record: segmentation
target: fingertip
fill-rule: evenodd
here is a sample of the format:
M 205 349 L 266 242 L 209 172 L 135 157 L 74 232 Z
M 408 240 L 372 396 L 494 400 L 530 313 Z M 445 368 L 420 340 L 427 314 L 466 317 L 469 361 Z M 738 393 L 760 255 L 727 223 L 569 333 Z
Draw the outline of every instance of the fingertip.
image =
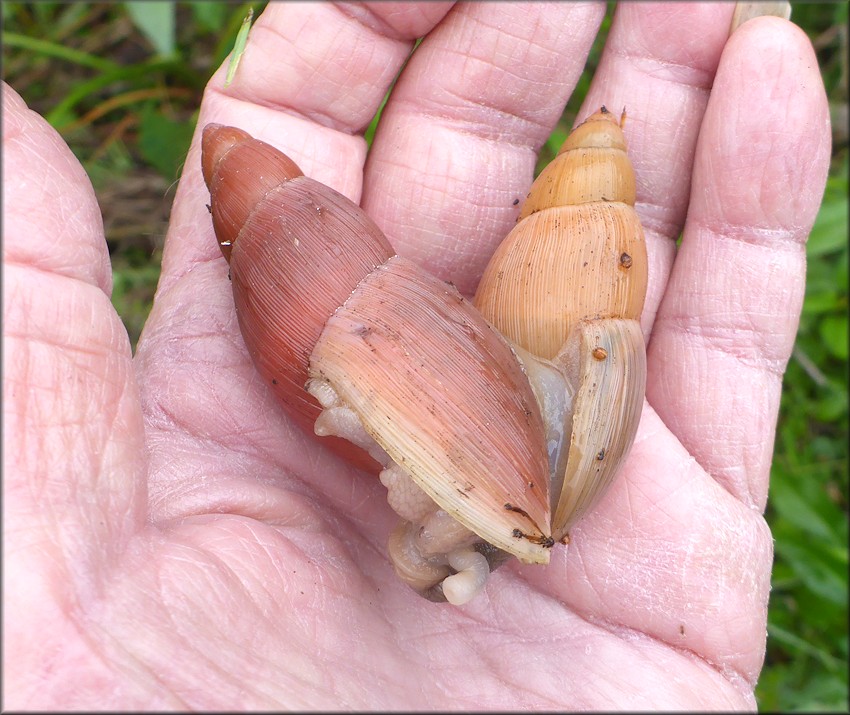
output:
M 19 132 L 21 128 L 21 124 L 26 112 L 29 111 L 24 101 L 16 91 L 4 81 L 2 83 L 2 100 L 4 119 L 2 123 L 2 134 L 4 142 L 8 136 L 13 135 Z
M 4 262 L 34 266 L 41 270 L 79 279 L 97 286 L 107 294 L 112 292 L 112 276 L 109 257 L 104 237 L 102 216 L 91 181 L 80 163 L 59 133 L 39 114 L 28 107 L 24 99 L 10 86 L 3 82 L 3 135 Z
M 740 1 L 736 3 L 730 28 L 730 34 L 734 33 L 740 26 L 752 19 L 763 16 L 773 16 L 782 18 L 788 20 L 791 15 L 791 6 L 789 0 L 779 0 L 775 1 L 765 0 L 760 0 L 756 2 L 744 2 Z
M 816 214 L 829 166 L 831 138 L 828 102 L 813 47 L 804 32 L 791 22 L 777 17 L 757 17 L 741 26 L 730 39 L 723 53 L 704 122 L 697 159 L 697 173 L 710 162 L 718 171 L 702 174 L 717 192 L 718 203 L 713 206 L 724 214 L 718 218 L 732 224 L 758 223 L 769 227 L 795 230 L 803 241 Z M 694 197 L 699 202 L 701 193 L 695 176 Z
M 794 48 L 800 49 L 807 48 L 813 53 L 811 42 L 805 32 L 797 25 L 788 19 L 777 15 L 764 14 L 752 17 L 738 26 L 736 30 L 730 34 L 725 50 L 738 44 L 745 44 L 751 47 L 771 51 L 777 47 Z
M 648 398 L 685 447 L 716 480 L 745 503 L 760 509 L 765 505 L 782 375 L 793 348 L 805 286 L 805 243 L 820 204 L 830 160 L 830 134 L 826 96 L 811 43 L 798 27 L 779 17 L 757 17 L 737 29 L 724 48 L 701 127 L 694 163 L 690 203 L 682 242 L 659 312 L 649 349 Z
M 799 86 L 803 89 L 815 87 L 825 97 L 816 55 L 810 39 L 800 27 L 785 18 L 765 15 L 753 18 L 738 28 L 729 38 L 725 46 L 718 73 L 725 71 L 730 74 L 735 68 L 732 64 L 744 71 L 759 71 L 758 78 L 779 80 L 793 78 L 799 73 L 805 81 L 816 77 L 818 82 L 807 81 Z

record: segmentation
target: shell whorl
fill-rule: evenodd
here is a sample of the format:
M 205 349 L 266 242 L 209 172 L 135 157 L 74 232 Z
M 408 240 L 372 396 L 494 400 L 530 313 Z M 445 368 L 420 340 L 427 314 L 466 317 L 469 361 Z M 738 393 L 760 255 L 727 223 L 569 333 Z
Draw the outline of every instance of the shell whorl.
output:
M 620 125 L 604 107 L 573 131 L 559 153 L 534 182 L 513 230 L 498 248 L 484 272 L 475 297 L 476 307 L 507 337 L 535 355 L 549 359 L 554 357 L 579 319 L 609 317 L 639 319 L 646 293 L 647 263 L 643 232 L 635 208 L 635 175 L 626 152 L 626 142 Z

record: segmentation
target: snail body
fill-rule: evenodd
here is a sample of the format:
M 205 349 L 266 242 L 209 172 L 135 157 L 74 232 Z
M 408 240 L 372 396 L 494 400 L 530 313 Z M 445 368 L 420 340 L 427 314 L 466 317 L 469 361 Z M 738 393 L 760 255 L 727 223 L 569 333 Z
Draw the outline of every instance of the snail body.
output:
M 633 440 L 643 396 L 644 351 L 637 321 L 643 299 L 631 296 L 625 319 L 618 299 L 598 310 L 579 300 L 579 319 L 568 324 L 556 349 L 543 350 L 535 343 L 516 337 L 497 314 L 507 286 L 501 279 L 482 284 L 476 300 L 484 315 L 453 288 L 396 254 L 374 223 L 354 203 L 306 176 L 283 153 L 237 129 L 208 124 L 203 137 L 203 172 L 210 191 L 213 223 L 224 256 L 228 259 L 239 326 L 258 371 L 297 423 L 335 441 L 331 446 L 364 465 L 377 463 L 391 505 L 402 517 L 389 542 L 390 557 L 400 578 L 428 598 L 463 604 L 481 589 L 488 573 L 510 554 L 527 563 L 548 563 L 550 550 L 577 512 L 585 512 L 609 482 Z M 615 243 L 613 250 L 632 255 L 631 273 L 645 258 L 635 243 Z M 582 448 L 603 452 L 588 474 L 586 460 L 574 459 Z M 509 261 L 512 251 L 500 248 L 493 260 Z M 497 277 L 506 269 L 487 270 Z

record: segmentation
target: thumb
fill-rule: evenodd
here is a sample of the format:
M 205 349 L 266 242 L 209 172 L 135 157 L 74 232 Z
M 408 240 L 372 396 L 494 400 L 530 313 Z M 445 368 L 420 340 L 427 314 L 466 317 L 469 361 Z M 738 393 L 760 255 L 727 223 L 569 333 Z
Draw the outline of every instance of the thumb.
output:
M 58 134 L 4 83 L 3 159 L 4 213 L 3 275 L 4 515 L 6 606 L 16 616 L 7 620 L 4 642 L 17 656 L 5 669 L 15 692 L 26 697 L 26 683 L 37 683 L 44 674 L 43 654 L 67 646 L 67 630 L 57 626 L 67 614 L 95 598 L 112 561 L 143 522 L 146 504 L 143 453 L 143 427 L 127 334 L 110 302 L 111 278 L 100 213 L 88 177 Z M 24 646 L 36 631 L 42 641 L 39 649 Z

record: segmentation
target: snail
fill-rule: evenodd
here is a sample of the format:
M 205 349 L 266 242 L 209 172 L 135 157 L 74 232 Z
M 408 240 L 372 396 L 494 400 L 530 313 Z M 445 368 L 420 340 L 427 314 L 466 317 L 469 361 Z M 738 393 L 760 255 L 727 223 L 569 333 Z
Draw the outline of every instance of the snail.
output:
M 521 209 L 516 226 L 501 243 L 488 264 L 477 289 L 474 303 L 486 318 L 509 339 L 534 355 L 566 365 L 578 356 L 579 366 L 567 367 L 567 386 L 580 386 L 572 413 L 565 418 L 563 453 L 553 458 L 552 501 L 554 538 L 559 539 L 594 504 L 611 483 L 633 442 L 645 393 L 646 368 L 645 347 L 639 322 L 647 290 L 647 255 L 642 227 L 635 209 L 635 178 L 622 129 L 625 111 L 618 123 L 604 106 L 569 134 L 554 160 L 538 175 Z
M 398 577 L 426 598 L 462 605 L 482 589 L 489 573 L 512 555 L 526 563 L 548 564 L 551 548 L 600 497 L 616 474 L 634 439 L 645 389 L 645 349 L 638 321 L 646 289 L 646 250 L 634 205 L 634 178 L 620 124 L 603 107 L 570 135 L 555 161 L 536 179 L 515 227 L 492 257 L 472 303 L 455 289 L 396 253 L 373 221 L 353 202 L 304 174 L 286 155 L 239 129 L 210 123 L 203 131 L 202 163 L 215 233 L 229 268 L 240 331 L 257 369 L 294 421 L 328 441 L 329 446 L 360 465 L 378 472 L 390 505 L 401 518 L 387 545 Z

